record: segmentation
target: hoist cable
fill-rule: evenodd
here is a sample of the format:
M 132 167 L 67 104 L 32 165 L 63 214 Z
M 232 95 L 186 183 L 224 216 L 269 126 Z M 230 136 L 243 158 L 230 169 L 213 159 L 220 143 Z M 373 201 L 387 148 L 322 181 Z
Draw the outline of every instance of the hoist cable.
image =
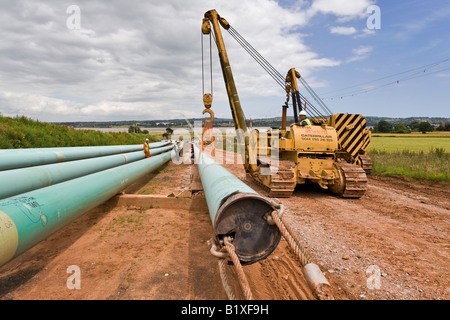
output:
M 252 46 L 235 29 L 230 26 L 228 30 L 229 34 L 239 43 L 270 76 L 285 90 L 286 86 L 286 82 L 283 76 Z M 331 110 L 325 105 L 304 79 L 300 78 L 301 82 L 307 90 L 319 104 L 326 113 L 332 114 Z M 325 119 L 325 118 L 318 109 L 311 104 L 304 96 L 300 94 L 300 97 L 306 102 L 306 105 L 310 108 L 308 109 L 313 111 L 312 114 L 316 117 Z
M 203 34 L 201 31 L 201 46 L 202 62 L 202 94 L 204 95 L 205 91 L 204 93 L 204 51 L 203 38 Z
M 311 95 L 317 103 L 321 106 L 324 111 L 328 112 L 328 115 L 331 115 L 332 113 L 331 111 L 326 105 L 314 91 L 305 80 L 301 77 L 300 76 L 300 81 L 306 89 Z
M 239 34 L 236 30 L 230 27 L 229 32 L 238 43 L 257 61 L 271 76 L 271 77 L 281 85 L 282 83 L 283 89 L 285 86 L 285 80 L 281 74 L 265 59 Z
M 211 84 L 210 82 L 211 90 L 211 96 L 213 96 L 213 77 L 212 72 L 213 74 L 212 61 L 212 44 L 211 33 L 209 34 L 210 46 L 210 78 Z
M 203 39 L 204 35 L 201 31 L 201 41 L 202 61 L 202 90 L 203 96 L 205 93 L 205 80 L 204 61 L 204 41 Z M 210 50 L 209 48 L 210 54 L 209 53 L 210 62 L 210 92 L 212 96 L 213 94 L 213 88 L 212 61 L 212 50 L 211 33 L 209 34 L 210 42 Z
M 239 38 L 229 30 L 228 30 L 230 34 L 255 60 L 284 90 L 285 86 L 285 80 L 281 77 L 280 79 L 279 77 L 276 73 L 271 70 L 270 66 L 261 61 L 258 57 L 255 50 L 253 50 L 244 43 L 241 38 Z
M 271 68 L 271 69 L 280 79 L 284 81 L 285 79 L 280 72 L 269 63 L 250 43 L 236 30 L 232 27 L 230 25 L 230 29 L 250 48 L 267 66 Z

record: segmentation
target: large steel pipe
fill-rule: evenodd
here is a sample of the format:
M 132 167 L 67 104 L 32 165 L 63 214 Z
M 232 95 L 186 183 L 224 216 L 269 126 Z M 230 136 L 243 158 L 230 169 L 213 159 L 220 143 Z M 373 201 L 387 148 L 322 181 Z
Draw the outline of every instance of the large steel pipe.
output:
M 90 158 L 143 150 L 143 145 L 121 145 L 117 146 L 107 146 L 85 147 L 48 148 L 40 149 L 8 149 L 0 150 L 0 170 L 6 170 L 61 162 L 85 159 Z M 170 142 L 156 142 L 150 144 L 150 148 L 158 148 L 166 145 Z
M 236 252 L 242 264 L 250 264 L 266 258 L 277 246 L 282 235 L 276 225 L 268 222 L 268 218 L 275 209 L 272 203 L 260 195 L 224 168 L 218 164 L 210 157 L 203 153 L 199 155 L 200 149 L 194 146 L 195 159 L 198 163 L 198 168 L 216 238 L 220 244 L 225 236 L 230 236 Z
M 26 251 L 51 234 L 91 209 L 99 205 L 112 197 L 135 181 L 159 167 L 171 159 L 171 151 L 135 162 L 64 182 L 55 185 L 25 193 L 12 197 L 0 200 L 0 266 L 4 264 Z
M 136 161 L 144 159 L 145 155 L 143 151 L 136 151 L 138 152 L 127 153 L 81 160 L 23 168 L 10 170 L 0 171 L 0 199 L 2 199 L 33 190 L 45 187 L 62 182 L 104 170 Z M 173 149 L 173 145 L 164 147 L 151 149 L 149 154 L 154 155 Z
M 86 150 L 94 150 L 114 148 L 116 149 L 123 150 L 120 152 L 131 152 L 143 149 L 143 144 L 135 144 L 133 145 L 115 145 L 93 146 L 88 146 L 66 147 L 55 147 L 33 148 L 27 148 L 5 149 L 0 149 L 0 154 L 5 153 L 17 153 L 28 152 L 32 153 L 41 152 L 49 152 L 71 150 L 77 150 L 81 151 Z M 170 141 L 162 141 L 160 142 L 155 142 L 149 143 L 150 148 L 155 148 L 174 143 Z

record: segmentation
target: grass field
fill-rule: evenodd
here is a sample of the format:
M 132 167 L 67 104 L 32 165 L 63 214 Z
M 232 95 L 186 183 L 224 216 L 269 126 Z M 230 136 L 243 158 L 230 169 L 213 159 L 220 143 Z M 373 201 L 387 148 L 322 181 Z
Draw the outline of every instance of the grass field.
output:
M 369 155 L 373 161 L 373 174 L 406 176 L 408 178 L 450 182 L 450 132 L 433 132 L 425 134 L 420 133 L 404 134 L 373 134 L 371 144 L 368 150 Z
M 373 164 L 373 174 L 380 175 L 401 176 L 413 179 L 422 179 L 434 181 L 443 181 L 450 182 L 450 132 L 435 132 L 424 134 L 420 133 L 402 134 L 373 134 L 371 143 L 368 150 L 368 154 L 372 158 Z M 221 138 L 215 141 L 215 147 L 220 149 L 224 148 Z M 235 145 L 235 153 L 238 147 Z
M 369 148 L 369 152 L 372 150 L 388 152 L 389 153 L 395 153 L 407 151 L 412 152 L 422 152 L 427 153 L 434 152 L 435 149 L 443 149 L 446 153 L 450 152 L 450 132 L 433 132 L 425 134 L 420 133 L 402 134 L 373 134 L 371 144 Z

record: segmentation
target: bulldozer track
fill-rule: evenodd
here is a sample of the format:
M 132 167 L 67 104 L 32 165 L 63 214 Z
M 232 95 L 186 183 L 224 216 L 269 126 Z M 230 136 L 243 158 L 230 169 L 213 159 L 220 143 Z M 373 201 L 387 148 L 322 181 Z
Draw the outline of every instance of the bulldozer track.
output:
M 293 162 L 289 161 L 279 161 L 277 166 L 270 165 L 270 185 L 266 185 L 264 182 L 259 179 L 254 179 L 268 192 L 268 196 L 274 198 L 287 198 L 291 197 L 294 191 L 296 184 L 296 180 Z
M 360 164 L 362 168 L 367 174 L 371 172 L 372 168 L 372 161 L 370 157 L 369 156 L 360 154 L 359 156 L 360 162 Z
M 295 172 L 293 168 L 293 163 L 289 161 L 279 161 L 278 169 L 275 173 L 275 168 L 271 167 L 271 175 L 270 186 L 269 197 L 283 198 L 287 198 L 291 197 L 294 191 L 296 185 Z
M 359 166 L 348 163 L 336 163 L 337 166 L 341 171 L 344 176 L 345 186 L 343 191 L 340 195 L 345 198 L 361 198 L 365 193 L 367 189 L 367 185 L 368 181 L 365 170 Z

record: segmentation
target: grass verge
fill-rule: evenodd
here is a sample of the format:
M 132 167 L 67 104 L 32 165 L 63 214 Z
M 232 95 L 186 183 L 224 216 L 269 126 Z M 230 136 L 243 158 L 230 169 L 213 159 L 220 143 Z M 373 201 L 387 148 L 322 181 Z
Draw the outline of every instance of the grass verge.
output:
M 32 120 L 23 116 L 13 118 L 0 116 L 0 149 L 36 148 L 55 147 L 97 146 L 116 145 L 140 144 L 144 142 L 145 138 L 149 138 L 150 141 L 158 141 L 162 140 L 155 135 L 149 134 L 150 135 L 136 133 L 114 132 L 102 132 L 94 130 L 76 130 L 64 126 Z
M 384 150 L 372 149 L 368 152 L 373 162 L 373 168 L 372 173 L 380 175 L 391 175 L 402 176 L 414 179 L 424 179 L 428 180 L 450 182 L 450 153 L 446 152 L 444 148 L 432 148 L 429 152 L 419 151 L 410 151 L 406 150 L 399 152 L 389 152 Z

